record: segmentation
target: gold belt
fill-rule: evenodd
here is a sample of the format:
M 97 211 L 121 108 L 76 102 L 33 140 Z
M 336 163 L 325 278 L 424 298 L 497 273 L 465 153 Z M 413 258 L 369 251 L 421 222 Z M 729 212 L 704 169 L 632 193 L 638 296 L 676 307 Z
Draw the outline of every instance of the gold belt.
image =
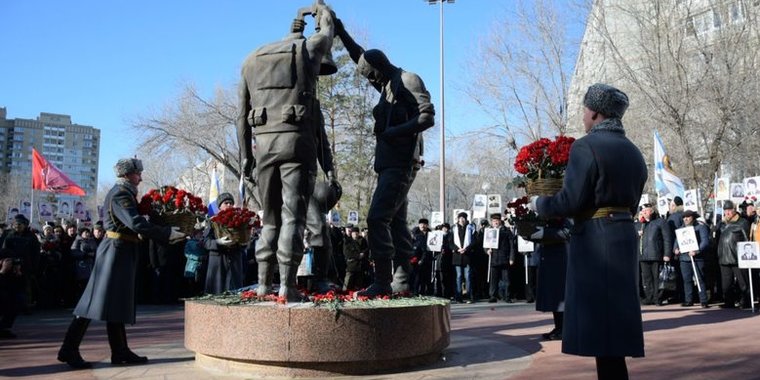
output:
M 139 242 L 140 240 L 138 236 L 138 235 L 129 234 L 121 233 L 113 231 L 106 231 L 106 236 L 112 239 L 116 239 L 121 240 L 132 242 Z
M 602 218 L 607 217 L 614 213 L 626 213 L 630 214 L 630 208 L 626 207 L 601 207 L 594 212 L 591 218 L 592 219 Z

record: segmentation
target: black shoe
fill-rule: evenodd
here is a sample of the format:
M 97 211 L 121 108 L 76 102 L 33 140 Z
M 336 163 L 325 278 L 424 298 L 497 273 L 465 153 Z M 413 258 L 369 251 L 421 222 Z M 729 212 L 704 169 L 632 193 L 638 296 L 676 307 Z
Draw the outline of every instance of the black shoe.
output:
M 710 306 L 707 302 L 703 302 L 702 304 L 701 302 L 701 307 L 707 309 L 705 308 L 710 308 Z
M 515 303 L 513 302 L 515 301 L 510 298 L 506 298 L 504 301 L 507 303 Z
M 465 303 L 467 304 L 471 304 L 475 302 L 475 300 L 473 300 L 469 299 L 471 300 L 466 300 Z
M 542 334 L 542 339 L 546 340 L 550 340 L 552 335 L 552 334 L 556 333 L 557 329 L 555 327 L 554 329 L 547 333 Z
M 525 301 L 527 302 L 525 303 L 533 303 L 536 301 L 533 299 L 529 299 Z
M 489 297 L 488 303 L 496 303 L 498 301 L 497 298 L 493 297 L 491 297 L 490 299 Z
M 14 339 L 18 336 L 11 331 L 7 329 L 3 329 L 1 330 L 0 331 L 0 339 Z
M 685 307 L 690 307 L 694 305 L 693 302 L 685 302 L 680 304 L 682 305 L 680 306 Z
M 661 301 L 656 301 L 654 304 L 657 306 L 664 306 L 665 304 L 665 302 L 660 300 Z
M 736 308 L 736 306 L 732 304 L 728 304 L 724 303 L 725 304 L 721 304 L 719 307 L 723 309 L 732 309 Z
M 58 353 L 57 358 L 60 362 L 64 362 L 74 369 L 84 369 L 91 368 L 92 364 L 84 360 L 81 356 L 79 350 L 66 350 L 62 348 Z
M 113 364 L 143 364 L 148 362 L 148 358 L 144 356 L 140 356 L 136 354 L 130 350 L 119 353 L 112 353 L 111 362 Z

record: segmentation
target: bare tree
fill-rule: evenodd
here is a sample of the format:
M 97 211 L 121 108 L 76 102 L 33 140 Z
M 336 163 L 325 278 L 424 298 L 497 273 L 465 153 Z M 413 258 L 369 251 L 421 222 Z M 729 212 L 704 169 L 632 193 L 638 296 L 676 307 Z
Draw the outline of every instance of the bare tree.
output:
M 497 138 L 505 148 L 514 148 L 512 141 L 532 141 L 548 135 L 565 134 L 567 130 L 567 120 L 568 92 L 577 45 L 569 38 L 568 29 L 574 21 L 561 17 L 561 11 L 554 2 L 544 0 L 532 2 L 518 1 L 515 6 L 515 17 L 499 17 L 488 34 L 483 37 L 469 65 L 471 74 L 465 92 L 480 108 L 490 116 L 495 124 L 472 132 L 481 137 L 485 135 Z M 514 24 L 505 26 L 502 20 L 515 20 Z
M 472 129 L 447 141 L 449 156 L 458 158 L 447 163 L 447 202 L 453 208 L 470 208 L 475 193 L 498 193 L 508 199 L 523 193 L 510 185 L 515 174 L 513 166 L 518 144 L 568 132 L 568 108 L 569 88 L 577 46 L 568 30 L 581 21 L 563 15 L 581 13 L 588 8 L 588 4 L 578 7 L 580 12 L 563 12 L 556 3 L 546 0 L 532 2 L 518 1 L 511 10 L 503 9 L 488 33 L 484 35 L 467 66 L 466 85 L 462 86 L 464 92 L 490 119 L 490 125 Z M 410 197 L 423 212 L 429 212 L 426 206 L 437 193 L 427 191 L 436 187 L 426 182 L 433 179 L 426 175 L 425 180 L 413 186 Z M 505 27 L 504 20 L 514 20 Z M 489 144 L 481 143 L 486 138 Z
M 236 104 L 236 91 L 232 89 L 217 88 L 212 99 L 207 99 L 200 95 L 194 85 L 189 84 L 184 86 L 179 97 L 158 111 L 148 115 L 140 116 L 132 123 L 132 127 L 139 132 L 142 143 L 142 150 L 150 159 L 146 161 L 146 180 L 156 187 L 177 183 L 179 177 L 193 178 L 185 174 L 197 167 L 202 167 L 205 162 L 211 159 L 224 167 L 227 172 L 239 179 L 241 165 L 235 125 L 237 115 Z M 258 203 L 257 193 L 252 185 L 247 183 L 247 192 L 253 199 L 255 207 Z M 201 185 L 191 184 L 193 188 L 203 189 Z
M 740 0 L 720 2 L 687 0 L 672 2 L 632 2 L 616 1 L 597 1 L 586 33 L 596 34 L 600 45 L 587 47 L 596 51 L 596 64 L 608 66 L 606 78 L 616 78 L 619 85 L 628 87 L 633 102 L 627 120 L 635 120 L 636 127 L 628 129 L 634 142 L 651 152 L 653 130 L 659 130 L 677 171 L 687 186 L 701 188 L 706 199 L 712 191 L 714 175 L 724 167 L 736 175 L 758 169 L 757 160 L 746 154 L 757 149 L 757 138 L 757 130 L 752 121 L 758 117 L 758 86 L 760 79 L 758 68 L 758 10 L 749 2 Z M 651 155 L 645 155 L 651 163 Z

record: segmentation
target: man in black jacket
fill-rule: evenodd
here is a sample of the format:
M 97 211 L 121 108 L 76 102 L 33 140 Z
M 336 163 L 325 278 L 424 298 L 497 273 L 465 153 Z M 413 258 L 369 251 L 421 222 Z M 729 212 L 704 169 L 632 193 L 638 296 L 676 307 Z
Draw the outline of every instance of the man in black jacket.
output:
M 669 261 L 672 255 L 673 239 L 672 240 L 673 233 L 671 229 L 670 224 L 660 217 L 654 209 L 652 204 L 644 204 L 640 213 L 641 217 L 641 223 L 639 231 L 639 256 L 641 275 L 645 296 L 642 302 L 645 305 L 657 304 L 660 307 L 663 303 L 663 289 L 660 289 L 659 277 L 659 273 L 662 267 L 663 261 Z
M 741 241 L 749 241 L 749 233 L 750 227 L 748 222 L 738 214 L 732 201 L 728 200 L 723 202 L 723 217 L 721 221 L 718 225 L 718 230 L 716 238 L 718 259 L 720 266 L 721 278 L 724 301 L 722 308 L 735 308 L 735 296 L 732 292 L 734 277 L 738 283 L 741 293 L 740 299 L 742 307 L 749 307 L 750 302 L 747 272 L 738 268 L 737 243 Z
M 489 302 L 496 302 L 499 295 L 507 304 L 512 302 L 508 295 L 509 282 L 508 267 L 514 263 L 515 258 L 515 254 L 512 241 L 514 238 L 510 230 L 504 226 L 501 218 L 501 214 L 491 214 L 491 225 L 492 229 L 498 230 L 498 248 L 485 248 L 485 242 L 484 249 L 489 258 L 489 274 L 488 278 L 489 284 Z M 489 240 L 489 236 L 485 236 L 483 240 Z M 486 233 L 493 231 L 489 229 Z

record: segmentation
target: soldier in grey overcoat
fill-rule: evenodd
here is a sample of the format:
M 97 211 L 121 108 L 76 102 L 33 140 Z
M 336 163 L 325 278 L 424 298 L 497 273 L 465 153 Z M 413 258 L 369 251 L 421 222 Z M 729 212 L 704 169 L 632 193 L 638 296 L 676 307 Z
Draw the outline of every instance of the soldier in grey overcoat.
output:
M 104 203 L 105 214 L 104 227 L 107 234 L 98 247 L 94 267 L 84 292 L 73 312 L 75 317 L 70 325 L 58 354 L 58 360 L 66 363 L 75 368 L 90 368 L 92 363 L 84 361 L 79 352 L 79 346 L 91 320 L 95 319 L 107 322 L 107 332 L 112 355 L 111 360 L 112 364 L 134 364 L 148 362 L 146 357 L 136 355 L 128 348 L 124 323 L 135 324 L 135 284 L 140 236 L 163 242 L 177 242 L 182 240 L 186 235 L 178 231 L 178 227 L 163 227 L 152 224 L 137 212 L 137 185 L 141 182 L 142 162 L 136 158 L 120 159 L 113 168 L 117 177 L 116 183 L 106 196 Z
M 571 232 L 568 260 L 562 352 L 570 354 L 596 357 L 599 379 L 628 379 L 625 356 L 644 357 L 643 327 L 639 301 L 637 238 L 632 216 L 636 211 L 647 177 L 647 167 L 640 151 L 625 135 L 621 119 L 628 105 L 628 97 L 621 91 L 608 85 L 596 84 L 589 87 L 584 99 L 584 124 L 587 135 L 575 141 L 572 146 L 562 189 L 553 196 L 532 197 L 531 204 L 541 217 L 571 217 L 576 222 Z

